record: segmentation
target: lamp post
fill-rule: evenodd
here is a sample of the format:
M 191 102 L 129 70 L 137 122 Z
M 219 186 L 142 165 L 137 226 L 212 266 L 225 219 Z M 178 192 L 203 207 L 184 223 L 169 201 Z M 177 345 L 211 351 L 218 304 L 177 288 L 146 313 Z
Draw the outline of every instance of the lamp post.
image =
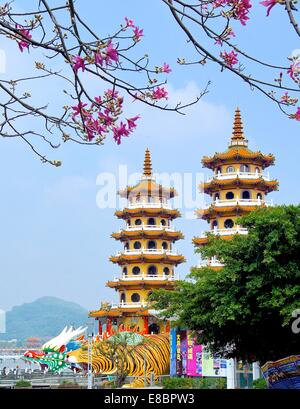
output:
M 93 333 L 93 326 L 91 330 L 90 328 L 93 323 L 89 322 L 88 322 L 87 326 L 88 326 L 87 332 L 88 342 L 88 389 L 92 389 L 93 387 L 93 380 L 92 361 L 92 353 Z

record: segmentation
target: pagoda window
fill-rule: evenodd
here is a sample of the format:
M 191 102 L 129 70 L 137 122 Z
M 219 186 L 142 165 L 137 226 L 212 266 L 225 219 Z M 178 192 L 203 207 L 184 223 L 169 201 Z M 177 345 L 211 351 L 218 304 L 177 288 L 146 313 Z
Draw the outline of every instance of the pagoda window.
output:
M 136 219 L 135 221 L 135 225 L 141 225 L 142 224 L 142 220 L 140 219 Z
M 242 199 L 249 200 L 251 197 L 251 195 L 249 191 L 243 191 L 242 194 Z
M 148 272 L 147 270 L 148 275 L 156 275 L 157 273 L 157 267 L 153 265 L 152 265 L 148 267 Z
M 134 243 L 134 249 L 140 249 L 141 247 L 141 242 L 137 241 L 135 242 Z
M 140 295 L 137 293 L 133 293 L 131 296 L 131 301 L 134 302 L 139 302 L 140 300 Z
M 221 173 L 221 167 L 217 167 L 219 168 L 216 168 L 215 172 L 216 174 Z
M 148 203 L 153 203 L 154 202 L 154 198 L 152 196 L 148 196 L 147 199 Z
M 125 293 L 121 293 L 120 297 L 120 301 L 121 303 L 125 303 L 126 301 L 126 297 Z
M 125 275 L 126 276 L 128 272 L 127 267 L 124 267 L 122 271 L 123 271 L 123 275 Z
M 163 242 L 162 244 L 162 248 L 165 250 L 169 249 L 168 248 L 168 243 L 167 242 Z
M 130 226 L 131 226 L 131 220 L 129 220 L 131 219 L 127 220 L 127 225 Z
M 220 194 L 219 193 L 215 193 L 214 198 L 215 201 L 220 199 Z
M 258 193 L 257 195 L 257 199 L 260 200 L 264 199 L 263 198 L 261 193 Z
M 232 166 L 228 166 L 226 170 L 228 172 L 226 173 L 231 173 L 235 172 L 235 168 Z
M 234 193 L 232 192 L 227 192 L 226 195 L 226 199 L 230 200 L 233 199 L 234 199 Z
M 160 223 L 161 223 L 162 226 L 166 226 L 166 220 L 162 219 Z
M 153 291 L 149 291 L 147 295 L 147 297 L 150 297 L 153 293 Z
M 139 275 L 140 273 L 140 267 L 136 266 L 134 268 L 133 266 L 132 273 L 135 275 Z
M 141 200 L 140 192 L 136 197 L 136 201 L 138 204 Z
M 148 242 L 148 249 L 156 249 L 156 242 L 152 240 Z
M 163 270 L 164 275 L 169 275 L 170 273 L 170 271 L 169 267 L 165 267 Z
M 261 171 L 259 167 L 256 167 L 255 170 L 256 173 L 260 173 Z
M 240 171 L 243 172 L 249 172 L 249 165 L 244 164 L 240 166 Z
M 149 218 L 148 221 L 148 225 L 152 225 L 151 226 L 156 224 L 156 222 L 154 218 Z
M 212 229 L 214 230 L 218 228 L 218 221 L 216 220 L 215 219 L 212 223 Z
M 126 250 L 129 250 L 129 244 L 127 241 L 124 245 L 124 249 Z
M 233 228 L 234 224 L 234 221 L 231 219 L 226 219 L 224 223 L 224 227 L 227 229 L 229 229 Z

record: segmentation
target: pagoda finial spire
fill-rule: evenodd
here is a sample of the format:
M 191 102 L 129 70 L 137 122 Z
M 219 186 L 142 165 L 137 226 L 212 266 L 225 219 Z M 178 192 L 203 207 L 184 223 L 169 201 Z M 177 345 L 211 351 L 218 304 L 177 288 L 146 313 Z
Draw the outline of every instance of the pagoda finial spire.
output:
M 145 152 L 144 167 L 143 172 L 143 176 L 147 177 L 151 177 L 152 175 L 152 168 L 151 157 L 149 149 L 147 148 Z
M 239 107 L 237 107 L 235 113 L 233 129 L 233 132 L 231 138 L 231 146 L 238 145 L 243 145 L 247 146 L 247 142 L 248 142 L 245 138 L 243 131 L 243 124 Z

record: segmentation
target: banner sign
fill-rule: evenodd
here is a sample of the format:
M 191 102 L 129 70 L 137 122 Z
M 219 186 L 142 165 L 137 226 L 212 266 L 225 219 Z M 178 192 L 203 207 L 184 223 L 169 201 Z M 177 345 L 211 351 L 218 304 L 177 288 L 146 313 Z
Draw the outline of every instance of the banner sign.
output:
M 274 389 L 300 389 L 300 355 L 297 355 L 284 358 L 277 361 L 271 362 L 267 362 L 261 369 L 264 377 L 267 383 L 269 388 Z

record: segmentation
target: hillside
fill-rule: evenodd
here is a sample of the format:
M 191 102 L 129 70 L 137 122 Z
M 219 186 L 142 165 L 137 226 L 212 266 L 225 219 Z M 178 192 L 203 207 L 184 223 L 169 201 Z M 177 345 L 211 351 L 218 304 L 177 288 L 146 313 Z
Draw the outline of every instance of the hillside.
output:
M 81 325 L 85 325 L 88 319 L 87 312 L 84 308 L 77 304 L 53 297 L 42 297 L 30 303 L 26 303 L 19 306 L 16 306 L 6 313 L 6 334 L 0 334 L 0 339 L 4 340 L 15 338 L 19 340 L 23 340 L 32 337 L 38 337 L 42 338 L 55 336 L 67 325 L 73 325 L 77 327 Z

